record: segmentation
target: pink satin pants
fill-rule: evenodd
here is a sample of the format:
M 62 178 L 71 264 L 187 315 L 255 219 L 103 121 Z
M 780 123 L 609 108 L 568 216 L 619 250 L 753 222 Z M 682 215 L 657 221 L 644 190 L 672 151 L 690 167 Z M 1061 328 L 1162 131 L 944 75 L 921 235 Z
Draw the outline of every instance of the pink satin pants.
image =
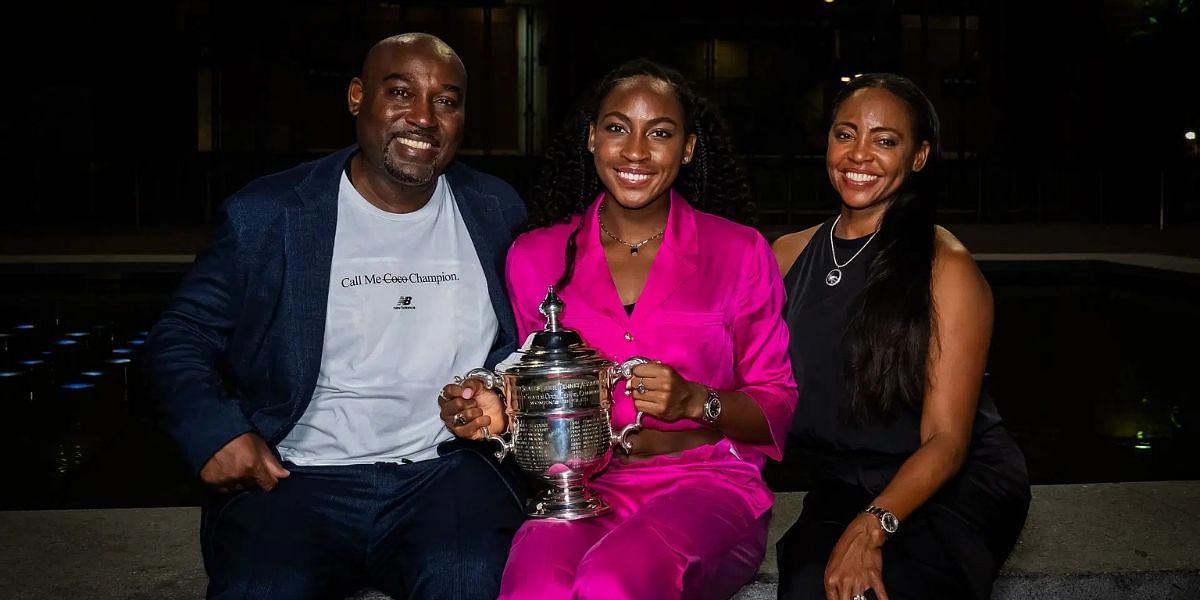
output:
M 501 585 L 501 599 L 599 599 L 610 600 L 727 599 L 754 576 L 764 556 L 772 495 L 762 481 L 759 465 L 741 461 L 731 453 L 728 440 L 675 455 L 626 464 L 613 463 L 591 485 L 614 509 L 604 516 L 573 521 L 529 520 L 516 533 Z

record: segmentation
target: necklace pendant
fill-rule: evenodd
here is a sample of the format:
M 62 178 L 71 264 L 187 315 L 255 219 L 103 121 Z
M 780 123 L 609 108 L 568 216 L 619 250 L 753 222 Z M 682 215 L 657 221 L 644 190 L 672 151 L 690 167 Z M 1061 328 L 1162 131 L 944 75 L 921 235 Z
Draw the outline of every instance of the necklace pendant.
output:
M 835 286 L 841 281 L 842 277 L 842 271 L 838 268 L 834 268 L 828 272 L 824 282 L 831 287 Z
M 632 256 L 637 256 L 638 254 L 638 248 L 636 247 L 630 247 L 630 252 Z

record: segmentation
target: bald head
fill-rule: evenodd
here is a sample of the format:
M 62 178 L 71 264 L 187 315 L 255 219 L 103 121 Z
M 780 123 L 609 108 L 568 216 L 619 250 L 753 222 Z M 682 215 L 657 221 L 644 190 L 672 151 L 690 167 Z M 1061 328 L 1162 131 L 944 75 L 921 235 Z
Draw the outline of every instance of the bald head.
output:
M 379 74 L 374 72 L 385 62 L 398 54 L 414 53 L 430 58 L 439 59 L 451 64 L 461 77 L 462 81 L 466 82 L 466 72 L 465 67 L 458 55 L 451 47 L 438 37 L 424 33 L 414 32 L 392 36 L 379 41 L 369 50 L 362 66 L 361 79 L 366 80 Z
M 362 75 L 351 80 L 347 95 L 349 112 L 356 117 L 356 131 L 360 150 L 352 166 L 355 187 L 370 201 L 381 209 L 402 212 L 423 206 L 432 195 L 437 179 L 454 159 L 463 137 L 466 95 L 466 71 L 459 57 L 445 42 L 429 34 L 411 33 L 387 38 L 374 45 L 364 61 Z

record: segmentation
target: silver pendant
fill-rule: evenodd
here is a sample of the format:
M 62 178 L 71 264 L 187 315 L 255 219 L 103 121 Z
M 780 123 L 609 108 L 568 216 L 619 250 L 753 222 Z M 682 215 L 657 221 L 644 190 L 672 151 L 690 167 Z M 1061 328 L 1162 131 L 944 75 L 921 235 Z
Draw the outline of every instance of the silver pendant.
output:
M 632 256 L 637 256 L 638 254 L 638 248 L 636 247 L 630 247 L 630 252 Z
M 835 286 L 841 281 L 842 277 L 842 271 L 838 268 L 834 268 L 828 272 L 824 282 L 830 287 Z

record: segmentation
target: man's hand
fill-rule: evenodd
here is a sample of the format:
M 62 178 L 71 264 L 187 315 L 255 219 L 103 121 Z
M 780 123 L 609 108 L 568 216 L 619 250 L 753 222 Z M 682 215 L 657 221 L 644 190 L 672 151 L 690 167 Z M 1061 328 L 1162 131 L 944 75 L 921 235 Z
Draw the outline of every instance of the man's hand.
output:
M 445 385 L 439 397 L 440 415 L 447 428 L 460 438 L 471 439 L 483 439 L 482 427 L 488 426 L 491 434 L 504 433 L 507 423 L 504 404 L 495 391 L 485 387 L 483 383 L 476 379 L 469 379 L 459 384 Z
M 223 493 L 250 488 L 255 486 L 265 491 L 271 491 L 277 486 L 278 480 L 289 476 L 290 472 L 284 469 L 261 437 L 255 433 L 248 432 L 236 437 L 219 450 L 203 467 L 200 476 L 203 482 Z

